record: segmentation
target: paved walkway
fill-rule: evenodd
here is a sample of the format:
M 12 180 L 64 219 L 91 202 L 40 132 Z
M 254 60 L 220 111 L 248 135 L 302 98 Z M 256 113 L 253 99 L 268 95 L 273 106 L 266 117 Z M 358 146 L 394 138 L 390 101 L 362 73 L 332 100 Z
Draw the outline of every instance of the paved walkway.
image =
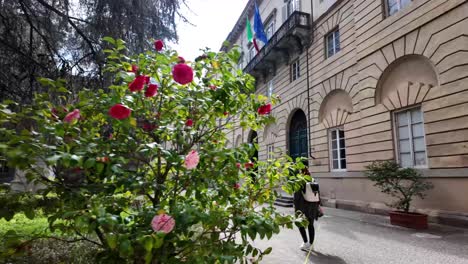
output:
M 429 229 L 424 231 L 418 231 L 390 225 L 387 217 L 329 208 L 324 208 L 326 216 L 321 218 L 317 223 L 315 246 L 315 250 L 310 253 L 308 261 L 306 261 L 307 253 L 298 249 L 302 241 L 297 229 L 284 229 L 270 240 L 256 240 L 254 244 L 262 249 L 273 246 L 273 252 L 260 263 L 271 264 L 296 264 L 309 263 L 320 264 L 324 263 L 331 264 L 358 263 L 381 264 L 405 263 L 414 264 L 468 264 L 468 229 L 462 229 L 439 225 L 431 225 Z M 280 208 L 283 212 L 292 213 L 292 209 Z

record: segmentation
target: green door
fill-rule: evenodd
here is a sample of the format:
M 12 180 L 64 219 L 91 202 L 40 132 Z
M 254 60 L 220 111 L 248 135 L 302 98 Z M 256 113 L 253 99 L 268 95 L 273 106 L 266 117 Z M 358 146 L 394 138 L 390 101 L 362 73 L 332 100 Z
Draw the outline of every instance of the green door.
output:
M 307 122 L 306 117 L 303 111 L 297 110 L 292 119 L 290 124 L 289 137 L 289 154 L 294 160 L 298 157 L 302 157 L 307 158 L 308 156 L 308 150 L 307 127 Z

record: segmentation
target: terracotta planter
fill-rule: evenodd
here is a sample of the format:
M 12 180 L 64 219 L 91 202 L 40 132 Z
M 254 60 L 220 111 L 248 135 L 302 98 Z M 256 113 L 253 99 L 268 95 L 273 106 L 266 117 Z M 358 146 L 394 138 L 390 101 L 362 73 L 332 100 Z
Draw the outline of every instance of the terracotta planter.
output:
M 389 212 L 391 224 L 415 229 L 427 229 L 428 227 L 427 215 L 423 214 L 398 211 L 392 211 L 390 212 Z

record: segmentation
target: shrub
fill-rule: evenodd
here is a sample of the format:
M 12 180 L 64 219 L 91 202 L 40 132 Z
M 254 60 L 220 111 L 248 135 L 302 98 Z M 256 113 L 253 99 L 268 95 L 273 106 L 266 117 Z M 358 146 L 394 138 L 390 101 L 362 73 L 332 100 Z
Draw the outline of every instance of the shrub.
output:
M 257 147 L 243 144 L 234 148 L 226 146 L 228 142 L 227 134 L 237 124 L 245 130 L 258 130 L 275 120 L 269 113 L 277 99 L 254 94 L 254 78 L 234 68 L 240 52 L 218 53 L 207 51 L 194 62 L 186 62 L 173 50 L 149 51 L 130 58 L 126 54 L 123 41 L 106 38 L 115 48 L 104 51 L 108 54 L 107 74 L 114 76 L 113 85 L 104 90 L 94 91 L 84 89 L 76 95 L 67 92 L 62 81 L 40 80 L 50 88 L 48 94 L 37 94 L 31 106 L 18 106 L 13 101 L 0 105 L 0 138 L 6 139 L 0 146 L 1 153 L 6 156 L 10 166 L 25 171 L 28 180 L 40 183 L 45 186 L 35 204 L 44 208 L 51 232 L 59 231 L 69 239 L 74 239 L 97 247 L 96 261 L 116 263 L 128 262 L 143 263 L 243 263 L 246 256 L 256 256 L 260 259 L 272 249 L 262 251 L 250 244 L 255 237 L 270 238 L 283 226 L 292 227 L 298 219 L 278 213 L 273 205 L 279 186 L 291 192 L 302 178 L 294 175 L 294 182 L 288 180 L 289 170 L 297 165 L 285 156 L 269 163 L 250 160 Z M 12 214 L 22 211 L 29 217 L 34 218 L 30 207 L 14 202 L 23 195 L 7 195 L 13 199 L 3 199 L 9 209 L 1 211 L 0 217 L 11 218 Z M 17 250 L 24 240 L 14 241 L 15 233 L 10 233 L 10 245 Z
M 396 162 L 392 161 L 385 161 L 383 162 L 374 162 L 366 167 L 367 170 L 366 175 L 369 179 L 375 182 L 374 186 L 377 186 L 384 193 L 396 198 L 398 200 L 390 206 L 409 213 L 410 206 L 414 196 L 424 199 L 426 191 L 434 187 L 432 184 L 426 181 L 418 171 L 412 168 L 400 168 Z

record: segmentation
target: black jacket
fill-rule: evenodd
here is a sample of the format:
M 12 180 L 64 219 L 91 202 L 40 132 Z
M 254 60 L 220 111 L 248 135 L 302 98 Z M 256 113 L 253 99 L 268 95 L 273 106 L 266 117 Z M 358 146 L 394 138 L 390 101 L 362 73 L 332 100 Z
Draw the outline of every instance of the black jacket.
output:
M 317 220 L 318 218 L 318 214 L 319 206 L 320 202 L 308 202 L 304 199 L 303 195 L 303 191 L 305 194 L 305 184 L 300 190 L 294 193 L 293 201 L 294 207 L 296 211 L 300 211 L 309 219 L 313 219 Z M 318 183 L 317 186 L 317 191 L 319 191 L 318 188 Z M 315 191 L 315 188 L 312 189 Z

